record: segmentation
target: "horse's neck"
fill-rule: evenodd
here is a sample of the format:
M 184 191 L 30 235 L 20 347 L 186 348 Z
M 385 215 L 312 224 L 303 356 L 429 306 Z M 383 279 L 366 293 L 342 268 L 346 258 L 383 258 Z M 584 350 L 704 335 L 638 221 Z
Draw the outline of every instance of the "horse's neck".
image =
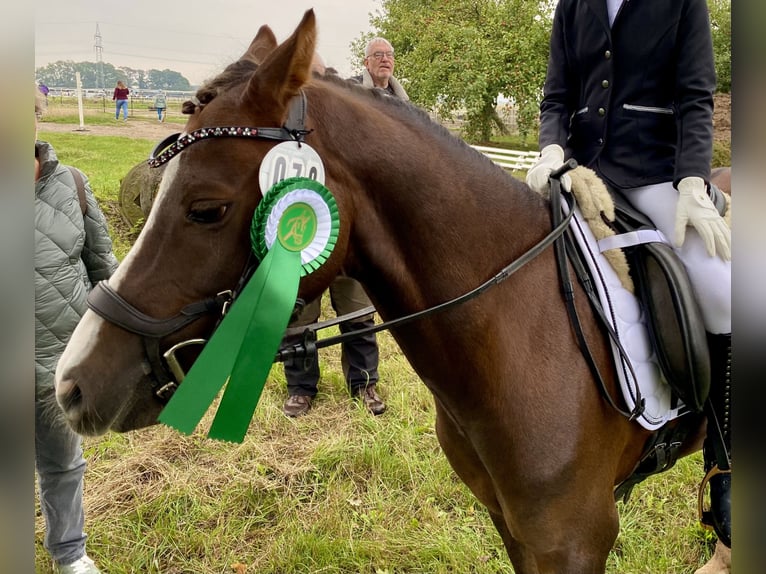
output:
M 380 302 L 396 307 L 395 314 L 421 309 L 442 302 L 476 287 L 499 271 L 545 234 L 550 224 L 541 199 L 533 194 L 520 182 L 509 177 L 472 149 L 428 130 L 416 135 L 416 126 L 392 123 L 395 133 L 365 130 L 363 125 L 335 126 L 339 135 L 353 133 L 364 141 L 345 147 L 342 157 L 337 156 L 360 189 L 350 186 L 347 191 L 353 219 L 347 265 L 351 273 L 361 279 Z

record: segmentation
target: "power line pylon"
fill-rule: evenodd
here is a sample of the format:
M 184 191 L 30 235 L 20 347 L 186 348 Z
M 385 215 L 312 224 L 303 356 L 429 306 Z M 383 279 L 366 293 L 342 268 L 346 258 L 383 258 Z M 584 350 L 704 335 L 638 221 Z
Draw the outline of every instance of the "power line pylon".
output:
M 102 38 L 99 27 L 98 23 L 96 23 L 96 32 L 94 36 L 94 46 L 96 58 L 96 61 L 98 65 L 99 75 L 99 89 L 105 89 L 105 85 L 103 69 L 103 51 Z

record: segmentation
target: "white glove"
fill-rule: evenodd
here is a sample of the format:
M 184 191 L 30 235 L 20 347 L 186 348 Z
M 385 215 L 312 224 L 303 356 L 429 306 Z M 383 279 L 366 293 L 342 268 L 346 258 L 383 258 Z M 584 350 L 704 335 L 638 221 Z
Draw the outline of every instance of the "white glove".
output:
M 731 260 L 731 232 L 723 217 L 719 214 L 712 201 L 707 194 L 704 180 L 699 177 L 684 177 L 678 184 L 679 197 L 678 199 L 675 226 L 676 246 L 680 247 L 684 243 L 687 224 L 693 226 L 697 231 L 705 243 L 708 253 L 712 258 L 717 253 L 725 261 Z
M 542 149 L 540 158 L 537 162 L 528 172 L 526 178 L 526 182 L 533 190 L 542 195 L 547 196 L 549 193 L 549 177 L 552 172 L 562 167 L 564 160 L 564 151 L 561 146 L 554 144 L 550 144 Z M 564 190 L 570 193 L 572 184 L 569 174 L 564 174 L 561 178 L 561 183 Z

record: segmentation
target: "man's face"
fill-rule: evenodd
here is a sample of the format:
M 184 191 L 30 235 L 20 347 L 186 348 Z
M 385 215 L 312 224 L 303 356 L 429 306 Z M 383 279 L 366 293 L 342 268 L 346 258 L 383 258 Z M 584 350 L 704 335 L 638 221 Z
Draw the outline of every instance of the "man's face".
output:
M 376 86 L 387 86 L 389 78 L 393 75 L 394 69 L 394 61 L 393 50 L 391 46 L 383 42 L 379 42 L 372 45 L 364 61 L 365 66 L 373 80 Z

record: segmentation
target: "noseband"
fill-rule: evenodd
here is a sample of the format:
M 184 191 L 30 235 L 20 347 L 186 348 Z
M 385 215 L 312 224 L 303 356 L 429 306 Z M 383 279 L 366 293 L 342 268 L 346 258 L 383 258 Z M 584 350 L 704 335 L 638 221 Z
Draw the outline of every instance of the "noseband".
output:
M 161 402 L 166 403 L 186 375 L 176 355 L 177 351 L 191 345 L 205 345 L 206 339 L 189 339 L 176 344 L 162 354 L 160 350 L 160 340 L 180 330 L 204 316 L 217 315 L 216 329 L 231 304 L 247 283 L 259 263 L 251 252 L 237 285 L 233 290 L 225 290 L 214 296 L 187 305 L 175 316 L 164 319 L 157 319 L 145 314 L 123 298 L 105 281 L 98 283 L 90 292 L 87 299 L 89 308 L 102 318 L 142 338 L 147 361 L 150 367 L 154 393 Z M 227 137 L 302 142 L 305 136 L 313 130 L 305 130 L 306 100 L 303 91 L 290 102 L 287 122 L 281 127 L 217 127 L 201 128 L 185 134 L 179 133 L 173 134 L 161 141 L 150 154 L 148 165 L 154 168 L 162 166 L 190 145 L 207 139 Z

